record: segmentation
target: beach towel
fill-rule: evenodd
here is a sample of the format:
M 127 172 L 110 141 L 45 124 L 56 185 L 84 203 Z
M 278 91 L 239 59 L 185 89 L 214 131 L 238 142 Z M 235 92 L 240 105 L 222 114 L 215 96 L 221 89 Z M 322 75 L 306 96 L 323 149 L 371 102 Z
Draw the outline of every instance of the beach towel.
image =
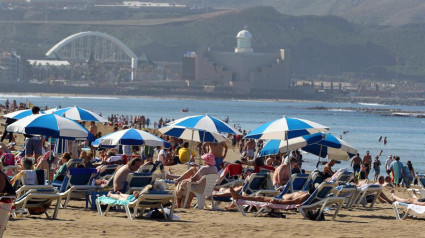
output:
M 412 204 L 410 204 L 406 207 L 411 210 L 418 214 L 422 214 L 425 213 L 425 206 L 418 205 Z
M 98 198 L 101 203 L 105 204 L 122 205 L 126 205 L 133 201 L 137 199 L 132 195 L 131 195 L 125 200 L 120 200 L 109 197 L 104 195 Z

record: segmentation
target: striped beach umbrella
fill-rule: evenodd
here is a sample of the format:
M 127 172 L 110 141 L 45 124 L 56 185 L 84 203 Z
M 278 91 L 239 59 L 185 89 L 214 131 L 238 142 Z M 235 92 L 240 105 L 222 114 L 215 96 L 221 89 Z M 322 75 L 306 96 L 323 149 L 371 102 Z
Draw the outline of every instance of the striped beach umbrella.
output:
M 170 144 L 164 140 L 148 132 L 132 128 L 128 129 L 117 131 L 104 136 L 95 140 L 92 144 L 95 147 L 111 147 L 119 145 L 132 145 L 139 146 L 143 145 L 154 146 L 161 146 L 166 148 L 170 147 Z
M 286 140 L 272 140 L 268 141 L 260 151 L 260 156 L 264 156 L 273 155 L 280 153 L 285 153 L 290 151 L 293 150 L 299 149 L 308 145 L 313 144 L 322 140 L 324 136 L 323 134 L 319 133 L 316 134 L 294 138 L 289 140 L 288 143 L 288 147 Z
M 226 138 L 220 134 L 216 133 L 209 132 L 204 130 L 195 130 L 183 127 L 175 126 L 167 126 L 159 129 L 158 129 L 160 133 L 170 136 L 175 137 L 180 139 L 189 140 L 197 142 L 212 142 L 214 143 L 226 141 Z
M 32 135 L 42 135 L 47 137 L 69 139 L 81 139 L 86 138 L 89 140 L 94 140 L 95 136 L 88 131 L 88 130 L 78 123 L 70 119 L 66 118 L 53 114 L 39 114 L 35 115 L 30 115 L 7 126 L 6 131 Z
M 314 154 L 320 157 L 325 158 L 337 160 L 348 160 L 359 152 L 343 140 L 329 134 L 325 134 L 323 140 L 316 142 L 318 143 L 311 144 L 301 148 L 303 151 Z
M 196 116 L 191 116 L 182 118 L 169 123 L 168 126 L 173 126 L 182 127 L 194 130 L 202 130 L 218 134 L 221 133 L 236 134 L 240 134 L 236 129 L 230 126 L 226 123 L 214 117 L 212 117 L 208 115 L 198 115 Z
M 26 109 L 28 110 L 20 110 L 3 115 L 4 118 L 17 119 L 17 120 L 22 119 L 28 116 L 32 115 L 32 110 L 30 109 Z M 44 112 L 42 111 L 39 112 L 42 114 L 44 114 Z
M 93 112 L 85 109 L 74 106 L 75 107 L 69 107 L 61 109 L 59 109 L 53 112 L 54 114 L 78 121 L 91 121 L 104 123 L 102 122 L 108 122 L 108 120 Z
M 250 139 L 269 139 L 286 140 L 294 138 L 311 134 L 315 134 L 321 132 L 329 130 L 327 126 L 322 125 L 308 120 L 296 118 L 283 117 L 279 119 L 266 123 L 255 129 L 245 136 L 245 138 Z

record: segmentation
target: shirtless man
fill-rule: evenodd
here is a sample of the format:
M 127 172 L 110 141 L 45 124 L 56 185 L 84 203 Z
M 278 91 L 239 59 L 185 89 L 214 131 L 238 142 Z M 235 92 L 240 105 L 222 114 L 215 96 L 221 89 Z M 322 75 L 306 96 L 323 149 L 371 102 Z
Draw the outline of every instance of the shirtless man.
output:
M 367 151 L 366 154 L 363 159 L 363 167 L 364 165 L 366 169 L 365 174 L 365 178 L 368 179 L 368 176 L 370 171 L 372 160 L 372 158 L 370 154 L 369 155 L 369 151 Z
M 238 193 L 232 188 L 230 188 L 230 192 L 233 199 L 239 199 L 251 201 L 265 202 L 269 203 L 278 204 L 290 205 L 291 204 L 300 204 L 307 200 L 310 196 L 310 194 L 306 192 L 296 192 L 288 194 L 283 195 L 282 199 L 277 199 L 270 197 L 263 197 L 245 196 L 241 195 Z
M 228 148 L 227 144 L 224 142 L 214 143 L 208 142 L 203 145 L 202 150 L 206 153 L 211 153 L 215 156 L 216 166 L 219 171 L 227 154 Z
M 360 172 L 362 161 L 362 160 L 357 152 L 356 156 L 353 157 L 351 163 L 351 167 L 353 168 L 354 174 L 355 175 Z
M 289 164 L 287 163 L 282 163 L 275 171 L 273 177 L 273 184 L 276 189 L 280 189 L 287 184 L 288 181 L 290 177 Z M 292 158 L 291 161 L 291 168 L 294 168 L 298 166 L 297 161 L 295 158 Z
M 254 154 L 255 146 L 256 145 L 254 139 L 249 139 L 246 143 L 243 149 L 246 153 L 246 155 L 250 161 L 251 160 L 254 158 Z
M 94 121 L 92 121 L 91 120 L 89 129 L 90 133 L 91 133 L 96 136 L 97 136 L 98 130 L 97 126 L 96 126 Z M 91 152 L 92 152 L 95 157 L 96 155 L 96 150 L 95 148 L 91 146 Z
M 335 164 L 335 160 L 330 160 L 323 168 L 323 172 L 329 175 L 330 178 L 334 173 L 332 170 L 332 166 L 336 165 Z

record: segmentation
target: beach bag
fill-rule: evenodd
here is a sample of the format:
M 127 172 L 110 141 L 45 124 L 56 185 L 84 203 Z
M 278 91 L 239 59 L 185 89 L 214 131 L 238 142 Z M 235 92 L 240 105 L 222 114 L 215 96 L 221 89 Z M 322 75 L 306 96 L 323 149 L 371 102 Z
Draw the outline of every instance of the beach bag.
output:
M 50 206 L 52 204 L 47 204 L 42 207 L 32 207 L 28 208 L 28 212 L 32 215 L 41 215 L 45 213 Z
M 15 158 L 13 154 L 11 153 L 6 153 L 2 155 L 1 160 L 4 166 L 6 166 L 15 165 Z
M 320 221 L 324 221 L 325 219 L 323 211 L 321 212 L 320 213 L 320 209 L 318 209 L 314 211 L 312 210 L 308 210 L 306 214 L 307 218 L 311 219 L 309 220 Z

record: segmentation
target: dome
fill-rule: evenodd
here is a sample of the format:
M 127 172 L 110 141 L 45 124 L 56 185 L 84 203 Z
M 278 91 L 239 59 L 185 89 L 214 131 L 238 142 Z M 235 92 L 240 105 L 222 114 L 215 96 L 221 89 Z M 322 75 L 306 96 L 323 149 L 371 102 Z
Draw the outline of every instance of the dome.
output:
M 243 30 L 239 32 L 236 37 L 239 38 L 252 38 L 252 34 L 248 31 L 247 30 Z

